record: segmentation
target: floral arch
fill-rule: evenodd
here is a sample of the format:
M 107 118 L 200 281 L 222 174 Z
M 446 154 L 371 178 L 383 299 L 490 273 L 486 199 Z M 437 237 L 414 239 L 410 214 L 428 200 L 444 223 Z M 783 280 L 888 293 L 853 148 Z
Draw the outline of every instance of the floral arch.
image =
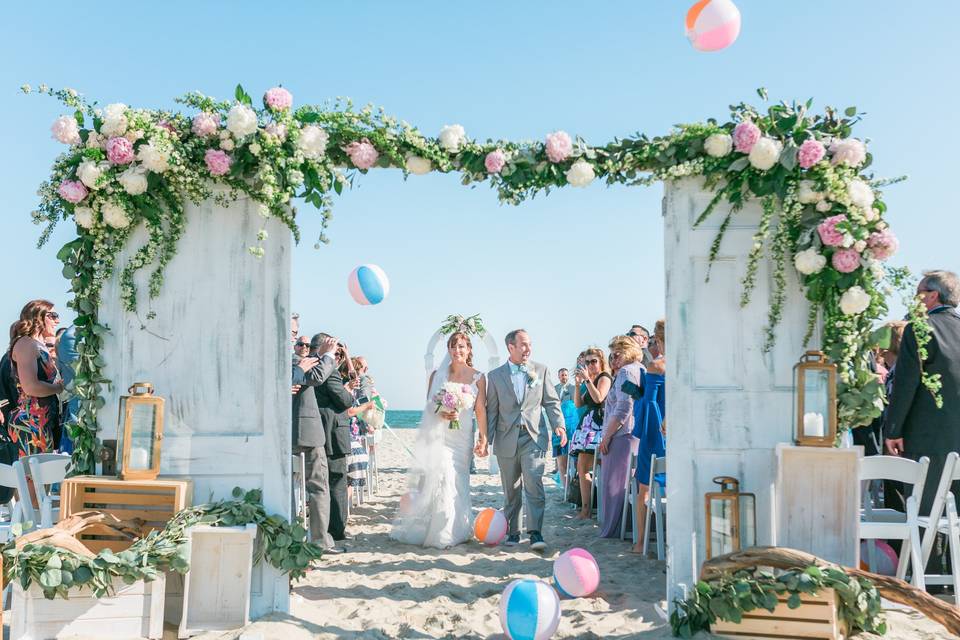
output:
M 464 185 L 488 181 L 503 203 L 515 204 L 559 186 L 584 187 L 596 180 L 631 186 L 700 175 L 715 195 L 696 222 L 705 221 L 722 200 L 732 205 L 714 240 L 709 257 L 716 258 L 730 220 L 749 198 L 761 200 L 763 213 L 743 278 L 741 305 L 749 304 L 760 258 L 768 253 L 775 285 L 768 316 L 768 348 L 782 313 L 787 268 L 796 268 L 811 304 L 807 338 L 819 320 L 823 326 L 823 350 L 839 365 L 838 414 L 843 429 L 869 423 L 883 408 L 884 390 L 867 366 L 874 323 L 885 315 L 890 285 L 906 288 L 908 272 L 883 264 L 899 245 L 883 219 L 886 208 L 878 188 L 893 181 L 876 180 L 867 171 L 873 160 L 864 143 L 852 136 L 860 115 L 854 107 L 811 114 L 812 101 L 770 104 L 764 112 L 744 102 L 731 107 L 731 119 L 683 125 L 660 137 L 638 135 L 595 146 L 557 130 L 538 142 L 474 141 L 460 125 L 445 126 L 436 138 L 425 137 L 414 127 L 372 107 L 356 109 L 348 102 L 294 108 L 292 94 L 280 86 L 265 91 L 260 108 L 240 85 L 229 102 L 191 92 L 177 100 L 189 113 L 130 108 L 120 103 L 98 108 L 70 89 L 56 90 L 40 85 L 39 92 L 58 98 L 72 113 L 58 117 L 51 128 L 54 138 L 68 146 L 54 163 L 51 178 L 43 184 L 35 222 L 47 224 L 38 244 L 45 244 L 55 223 L 72 220 L 78 235 L 57 253 L 75 296 L 68 305 L 76 311 L 79 342 L 76 390 L 82 400 L 78 423 L 70 429 L 77 447 L 73 458 L 78 472 L 91 471 L 97 450 L 96 411 L 104 405 L 102 338 L 109 329 L 97 322 L 103 282 L 119 268 L 123 303 L 128 312 L 136 309 L 135 271 L 150 268 L 149 295 L 153 299 L 163 286 L 164 267 L 174 255 L 184 227 L 184 198 L 197 203 L 211 197 L 224 204 L 244 193 L 259 203 L 261 216 L 278 218 L 301 240 L 291 199 L 298 197 L 319 209 L 326 228 L 334 198 L 360 174 L 376 167 L 401 169 L 408 175 L 458 172 Z M 145 225 L 149 238 L 126 264 L 115 264 L 118 253 L 138 225 Z M 248 251 L 262 257 L 266 230 L 260 231 Z M 923 347 L 923 316 L 915 304 L 910 306 Z M 926 384 L 935 394 L 938 381 L 927 379 Z

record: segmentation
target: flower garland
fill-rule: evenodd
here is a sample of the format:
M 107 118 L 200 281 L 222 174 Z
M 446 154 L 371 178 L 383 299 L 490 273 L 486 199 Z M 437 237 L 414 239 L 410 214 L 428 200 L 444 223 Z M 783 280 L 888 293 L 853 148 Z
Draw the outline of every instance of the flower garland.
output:
M 260 215 L 281 219 L 300 240 L 291 200 L 298 197 L 320 209 L 324 228 L 331 217 L 332 197 L 372 167 L 398 167 L 408 175 L 459 172 L 464 185 L 488 181 L 503 203 L 516 204 L 560 186 L 585 187 L 599 179 L 611 184 L 641 185 L 699 175 L 716 194 L 696 223 L 707 219 L 722 201 L 730 205 L 711 248 L 711 261 L 717 257 L 728 224 L 749 199 L 760 198 L 764 214 L 748 258 L 741 304 L 748 305 L 760 260 L 768 243 L 775 288 L 769 309 L 766 346 L 770 348 L 785 298 L 787 260 L 791 257 L 811 305 L 808 339 L 819 320 L 823 328 L 822 348 L 839 367 L 839 421 L 843 430 L 867 424 L 881 413 L 884 389 L 868 368 L 872 324 L 885 316 L 888 285 L 910 286 L 905 277 L 889 278 L 882 263 L 896 251 L 899 243 L 882 218 L 886 208 L 876 187 L 884 183 L 864 174 L 873 160 L 864 143 L 851 135 L 860 116 L 855 108 L 810 115 L 811 102 L 773 104 L 763 113 L 744 103 L 732 107 L 731 121 L 681 125 L 664 137 L 637 136 L 594 147 L 559 130 L 536 142 L 472 141 L 461 125 L 447 125 L 433 138 L 371 106 L 356 111 L 348 100 L 294 109 L 292 94 L 280 86 L 266 91 L 259 108 L 240 85 L 232 101 L 219 101 L 195 92 L 178 99 L 192 114 L 130 108 L 118 102 L 99 110 L 70 89 L 55 91 L 41 85 L 39 92 L 53 96 L 75 111 L 54 121 L 51 134 L 68 148 L 54 163 L 51 179 L 42 185 L 34 222 L 48 224 L 39 241 L 43 245 L 57 221 L 73 220 L 79 236 L 58 252 L 75 297 L 68 305 L 77 312 L 79 356 L 75 386 L 82 403 L 77 423 L 70 428 L 75 442 L 74 469 L 90 473 L 96 452 L 96 411 L 103 407 L 104 363 L 100 353 L 106 328 L 98 322 L 101 289 L 132 229 L 144 224 L 149 239 L 121 269 L 121 298 L 128 312 L 139 307 L 133 274 L 150 267 L 148 299 L 156 298 L 184 227 L 183 199 L 198 203 L 210 197 L 224 205 L 244 194 L 259 203 Z M 260 229 L 249 248 L 251 255 L 262 256 L 266 230 Z M 925 316 L 912 306 L 919 342 L 924 340 Z M 933 394 L 937 381 L 924 379 Z M 323 231 L 315 247 L 328 239 Z
M 463 332 L 471 335 L 475 335 L 482 338 L 486 332 L 482 319 L 478 313 L 474 315 L 466 318 L 461 315 L 450 315 L 444 321 L 439 330 L 442 335 L 448 335 L 457 332 Z

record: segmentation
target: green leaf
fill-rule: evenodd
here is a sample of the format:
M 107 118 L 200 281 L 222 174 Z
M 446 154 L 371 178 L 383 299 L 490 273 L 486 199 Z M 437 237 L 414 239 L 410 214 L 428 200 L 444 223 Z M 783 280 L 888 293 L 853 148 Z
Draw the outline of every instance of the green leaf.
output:
M 799 593 L 791 593 L 787 601 L 788 607 L 791 609 L 795 609 L 801 606 L 801 599 Z
M 40 586 L 50 589 L 53 589 L 60 585 L 62 581 L 61 569 L 55 568 L 53 569 L 48 569 L 42 572 L 39 579 Z
M 854 117 L 857 113 L 857 109 L 854 105 L 845 109 L 844 114 L 848 117 Z
M 732 172 L 737 171 L 741 171 L 749 165 L 749 159 L 746 155 L 736 160 L 728 166 L 728 171 Z

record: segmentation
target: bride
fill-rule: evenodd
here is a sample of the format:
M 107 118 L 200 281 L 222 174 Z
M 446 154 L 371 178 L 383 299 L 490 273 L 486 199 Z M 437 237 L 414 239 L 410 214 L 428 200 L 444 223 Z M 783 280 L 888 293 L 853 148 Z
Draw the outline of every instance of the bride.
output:
M 414 457 L 409 470 L 408 492 L 401 501 L 400 513 L 394 522 L 390 537 L 402 542 L 430 547 L 447 548 L 469 540 L 472 536 L 470 482 L 471 451 L 482 457 L 487 455 L 487 426 L 485 408 L 486 381 L 483 375 L 472 367 L 472 346 L 468 333 L 456 330 L 447 341 L 448 353 L 438 369 L 431 374 L 426 404 L 414 449 Z M 434 398 L 447 382 L 469 385 L 475 401 L 474 406 L 463 409 L 458 415 L 454 412 L 436 412 Z M 480 438 L 474 448 L 472 425 L 475 414 Z M 460 420 L 461 428 L 452 430 L 449 425 L 454 418 Z

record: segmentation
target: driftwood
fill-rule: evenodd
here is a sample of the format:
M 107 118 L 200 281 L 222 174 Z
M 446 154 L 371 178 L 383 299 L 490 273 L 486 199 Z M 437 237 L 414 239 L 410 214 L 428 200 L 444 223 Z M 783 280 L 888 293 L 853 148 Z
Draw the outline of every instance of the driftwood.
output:
M 117 537 L 132 541 L 143 536 L 142 522 L 121 520 L 110 514 L 97 511 L 82 511 L 65 518 L 53 527 L 39 530 L 21 536 L 16 539 L 16 549 L 21 550 L 26 544 L 42 544 L 56 546 L 73 552 L 83 557 L 92 558 L 96 556 L 76 537 L 82 534 L 87 534 Z
M 712 558 L 704 563 L 701 570 L 701 579 L 707 580 L 722 573 L 729 573 L 743 569 L 757 567 L 771 567 L 779 569 L 804 568 L 811 565 L 840 568 L 851 576 L 869 579 L 877 587 L 884 598 L 911 607 L 944 626 L 952 634 L 960 636 L 960 612 L 956 608 L 897 578 L 878 574 L 856 568 L 842 567 L 805 552 L 787 548 L 775 547 L 756 547 Z

